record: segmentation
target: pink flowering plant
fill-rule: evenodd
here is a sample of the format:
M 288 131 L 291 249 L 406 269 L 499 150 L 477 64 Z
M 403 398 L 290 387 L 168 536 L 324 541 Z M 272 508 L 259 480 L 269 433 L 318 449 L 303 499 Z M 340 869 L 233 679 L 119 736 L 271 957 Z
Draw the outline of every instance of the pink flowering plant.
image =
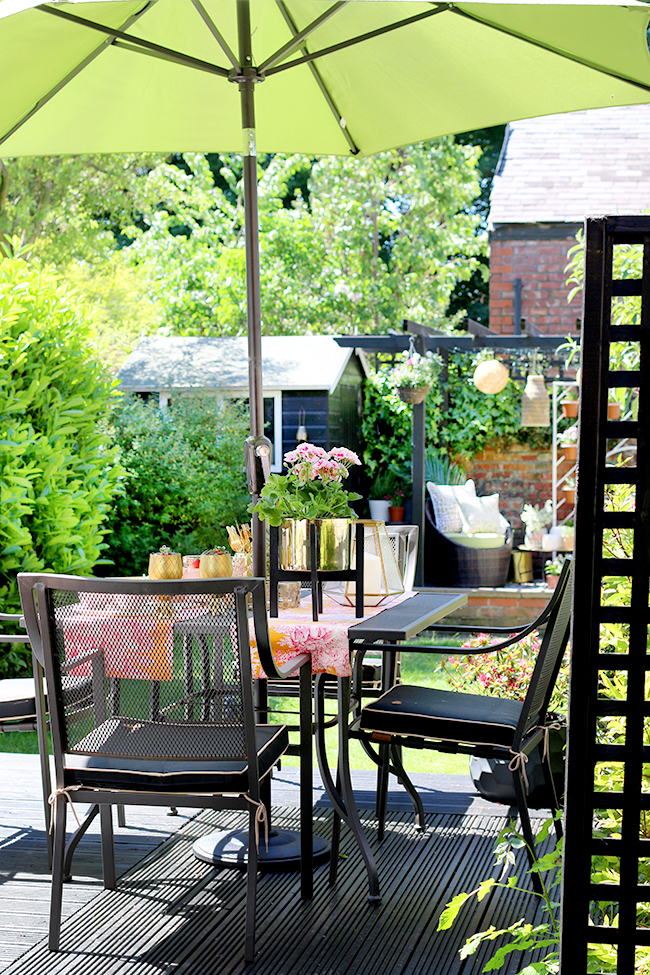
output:
M 479 693 L 484 695 L 523 701 L 529 686 L 540 645 L 539 635 L 535 632 L 501 650 L 485 653 L 452 655 L 443 659 L 442 668 L 450 685 L 455 690 L 466 693 Z M 554 711 L 566 712 L 569 670 L 567 651 L 556 682 L 550 707 Z M 490 634 L 479 633 L 461 645 L 463 650 L 487 648 L 501 640 Z
M 296 449 L 285 454 L 283 459 L 288 472 L 284 475 L 271 474 L 261 492 L 259 502 L 248 510 L 254 511 L 272 526 L 278 526 L 286 519 L 355 518 L 355 514 L 349 506 L 350 501 L 357 500 L 362 496 L 344 489 L 343 482 L 348 476 L 350 468 L 361 463 L 356 453 L 344 447 L 335 447 L 328 451 L 309 443 L 301 443 Z

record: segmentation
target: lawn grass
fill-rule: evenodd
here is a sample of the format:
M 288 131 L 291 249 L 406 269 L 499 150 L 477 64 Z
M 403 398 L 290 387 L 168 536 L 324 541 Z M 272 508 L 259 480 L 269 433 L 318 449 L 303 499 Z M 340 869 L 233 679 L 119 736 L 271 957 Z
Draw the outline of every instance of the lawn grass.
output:
M 444 674 L 440 670 L 441 654 L 411 652 L 402 654 L 402 667 L 401 678 L 403 682 L 434 687 L 449 688 Z M 423 750 L 408 749 L 404 753 L 404 761 L 407 771 L 418 772 L 468 774 L 468 757 Z M 38 754 L 37 732 L 7 732 L 0 734 L 0 752 Z M 272 698 L 270 702 L 271 720 L 290 724 L 297 723 L 298 698 Z M 350 764 L 352 769 L 373 769 L 373 764 L 356 740 L 350 743 Z M 331 728 L 326 733 L 330 760 L 335 764 L 337 741 L 337 728 Z M 290 766 L 297 766 L 299 762 L 298 756 L 285 756 L 283 763 Z M 281 714 L 285 709 L 289 715 Z

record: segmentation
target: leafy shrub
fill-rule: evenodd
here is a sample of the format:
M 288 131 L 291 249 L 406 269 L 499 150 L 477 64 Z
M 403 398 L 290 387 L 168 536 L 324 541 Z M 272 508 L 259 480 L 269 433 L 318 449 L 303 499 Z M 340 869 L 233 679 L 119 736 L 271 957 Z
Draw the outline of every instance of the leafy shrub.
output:
M 112 382 L 91 356 L 91 321 L 72 295 L 51 272 L 37 269 L 19 256 L 0 260 L 0 503 L 0 603 L 5 611 L 19 610 L 16 572 L 48 570 L 76 574 L 89 573 L 101 557 L 106 513 L 119 475 L 103 424 L 113 393 Z M 29 653 L 19 648 L 0 653 L 0 677 L 15 676 L 29 671 Z
M 243 458 L 243 444 L 248 432 L 247 411 L 235 401 L 206 397 L 179 397 L 166 412 L 135 397 L 124 399 L 114 411 L 112 422 L 114 441 L 126 473 L 110 514 L 107 554 L 121 574 L 139 574 L 146 571 L 149 553 L 168 543 L 174 551 L 190 554 L 227 542 L 226 525 L 248 520 L 246 509 L 250 499 L 246 486 Z

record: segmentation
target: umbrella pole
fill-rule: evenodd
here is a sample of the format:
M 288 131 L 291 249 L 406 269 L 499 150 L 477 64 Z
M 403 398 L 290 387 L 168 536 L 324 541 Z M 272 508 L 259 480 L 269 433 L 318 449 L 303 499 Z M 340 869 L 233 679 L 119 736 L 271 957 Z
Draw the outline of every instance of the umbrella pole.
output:
M 241 72 L 238 82 L 241 100 L 243 151 L 244 204 L 246 264 L 250 423 L 251 435 L 254 437 L 264 435 L 264 411 L 262 377 L 260 278 L 259 269 L 259 244 L 258 199 L 254 91 L 257 75 L 253 64 L 249 5 L 248 0 L 238 0 L 237 7 L 239 46 L 239 56 Z M 252 575 L 258 577 L 265 576 L 266 565 L 264 528 L 255 513 L 252 517 Z M 252 500 L 256 504 L 260 496 L 254 494 Z

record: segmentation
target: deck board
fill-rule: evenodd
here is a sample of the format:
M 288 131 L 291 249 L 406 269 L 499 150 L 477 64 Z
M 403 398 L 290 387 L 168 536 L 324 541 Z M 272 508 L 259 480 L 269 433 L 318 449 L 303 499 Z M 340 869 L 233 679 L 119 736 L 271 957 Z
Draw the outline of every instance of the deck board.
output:
M 190 851 L 194 840 L 218 825 L 228 827 L 242 822 L 242 813 L 180 810 L 177 817 L 167 817 L 164 810 L 127 807 L 127 829 L 116 829 L 116 853 L 121 876 L 117 892 L 102 889 L 99 838 L 96 829 L 83 840 L 74 859 L 75 882 L 65 885 L 62 952 L 51 955 L 44 943 L 49 903 L 49 882 L 36 765 L 25 761 L 33 756 L 0 756 L 0 970 L 9 975 L 207 975 L 292 975 L 478 975 L 486 961 L 485 951 L 461 963 L 458 953 L 467 936 L 492 924 L 502 926 L 522 916 L 538 921 L 534 896 L 502 891 L 467 909 L 451 932 L 436 932 L 440 910 L 458 892 L 471 889 L 492 873 L 492 848 L 508 810 L 473 798 L 459 777 L 450 777 L 450 803 L 443 776 L 422 779 L 427 811 L 427 832 L 416 832 L 409 804 L 398 790 L 391 793 L 386 839 L 377 844 L 372 809 L 362 809 L 363 821 L 378 862 L 383 898 L 379 908 L 367 904 L 367 882 L 363 864 L 351 834 L 343 828 L 338 883 L 330 888 L 327 865 L 315 870 L 313 901 L 301 902 L 298 874 L 262 874 L 258 887 L 257 963 L 247 967 L 242 961 L 245 885 L 241 872 L 216 869 L 196 860 Z M 274 818 L 278 826 L 298 828 L 295 770 L 283 769 L 274 786 Z M 315 782 L 314 831 L 329 837 L 332 813 Z M 361 776 L 358 796 L 370 798 L 371 775 Z M 513 975 L 524 963 L 519 955 L 500 971 Z

